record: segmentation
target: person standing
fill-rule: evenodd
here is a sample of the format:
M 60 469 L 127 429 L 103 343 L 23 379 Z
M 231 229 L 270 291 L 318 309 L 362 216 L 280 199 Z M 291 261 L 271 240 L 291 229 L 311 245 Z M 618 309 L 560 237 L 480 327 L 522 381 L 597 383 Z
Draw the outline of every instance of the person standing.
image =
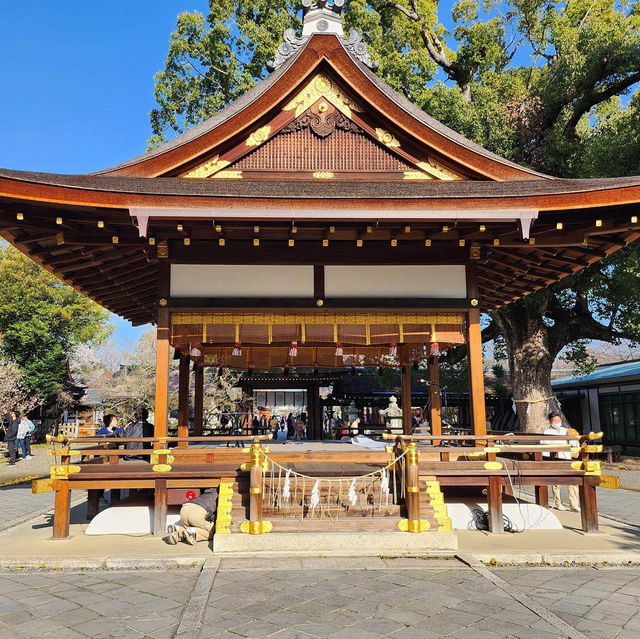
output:
M 562 424 L 562 415 L 555 411 L 548 414 L 549 426 L 542 434 L 549 435 L 568 435 L 569 431 Z M 577 485 L 567 485 L 569 497 L 570 509 L 576 512 L 580 512 L 579 489 Z M 562 504 L 559 485 L 551 485 L 552 493 L 552 499 L 549 507 L 563 511 L 568 509 Z M 564 445 L 579 446 L 579 442 L 575 440 L 568 441 L 556 440 L 541 441 L 542 444 L 555 445 Z M 555 458 L 562 461 L 571 460 L 572 456 L 570 451 L 560 451 L 555 454 Z M 551 458 L 551 453 L 547 452 L 542 452 L 543 457 Z
M 9 465 L 15 465 L 16 459 L 16 442 L 20 420 L 18 411 L 13 411 L 9 413 L 9 421 L 5 437 L 5 442 L 7 443 L 9 455 Z
M 16 438 L 17 444 L 21 451 L 21 458 L 25 460 L 27 459 L 31 459 L 30 450 L 27 446 L 26 440 L 28 433 L 29 426 L 30 422 L 24 414 L 19 421 L 18 426 Z
M 31 458 L 31 441 L 33 434 L 35 430 L 35 424 L 25 416 L 23 416 L 23 420 L 27 421 L 27 434 L 25 438 L 26 447 L 27 453 L 27 458 Z

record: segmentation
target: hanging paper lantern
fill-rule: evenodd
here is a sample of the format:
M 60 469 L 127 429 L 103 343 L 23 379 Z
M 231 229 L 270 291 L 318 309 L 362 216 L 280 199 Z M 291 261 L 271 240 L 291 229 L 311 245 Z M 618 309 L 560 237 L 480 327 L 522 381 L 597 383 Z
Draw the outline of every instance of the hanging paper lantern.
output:
M 232 356 L 237 357 L 243 356 L 242 355 L 242 346 L 241 342 L 234 342 L 234 347 L 232 352 Z
M 297 357 L 298 351 L 298 345 L 297 341 L 292 341 L 290 345 L 289 353 L 289 357 Z
M 389 357 L 393 358 L 397 357 L 397 344 L 392 342 L 389 346 Z
M 430 346 L 430 355 L 436 357 L 440 356 L 440 350 L 438 342 L 432 342 Z
M 190 357 L 196 359 L 202 356 L 202 348 L 201 344 L 193 344 L 190 349 Z
M 343 347 L 342 343 L 338 342 L 336 345 L 335 356 L 338 357 L 342 357 L 343 355 Z

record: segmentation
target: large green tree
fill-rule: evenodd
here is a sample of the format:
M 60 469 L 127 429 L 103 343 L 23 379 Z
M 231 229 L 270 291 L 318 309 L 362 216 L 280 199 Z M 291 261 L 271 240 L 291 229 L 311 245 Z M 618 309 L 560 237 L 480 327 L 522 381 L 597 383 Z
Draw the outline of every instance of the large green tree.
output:
M 640 79 L 640 3 L 626 0 L 508 0 L 503 2 L 464 0 L 452 4 L 433 0 L 349 1 L 345 13 L 345 27 L 361 29 L 374 59 L 380 60 L 379 74 L 392 86 L 442 122 L 496 153 L 558 177 L 583 177 L 640 174 L 640 96 L 636 90 Z M 584 340 L 640 339 L 640 311 L 628 302 L 638 295 L 638 251 L 634 247 L 557 285 L 494 313 L 484 332 L 486 340 L 502 333 L 507 347 L 513 392 L 524 429 L 537 431 L 545 425 L 544 412 L 556 406 L 550 384 L 551 365 L 559 352 L 568 345 L 575 360 L 584 359 Z M 184 12 L 172 37 L 165 69 L 156 75 L 157 108 L 151 114 L 153 134 L 154 145 L 210 116 L 267 74 L 265 62 L 272 58 L 284 28 L 299 26 L 299 3 L 288 0 L 211 0 L 209 16 Z M 450 16 L 440 20 L 450 6 Z
M 0 346 L 1 356 L 16 363 L 22 372 L 22 387 L 31 396 L 37 396 L 42 404 L 47 407 L 54 403 L 56 395 L 64 383 L 68 358 L 78 344 L 101 340 L 111 331 L 106 311 L 43 269 L 14 248 L 3 242 L 0 246 Z

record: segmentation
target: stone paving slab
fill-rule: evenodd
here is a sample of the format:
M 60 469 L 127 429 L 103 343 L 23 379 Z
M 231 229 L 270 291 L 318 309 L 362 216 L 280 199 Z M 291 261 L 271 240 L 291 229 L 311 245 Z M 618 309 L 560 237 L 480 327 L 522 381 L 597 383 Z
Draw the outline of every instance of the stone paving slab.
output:
M 0 573 L 0 638 L 26 637 L 45 637 L 56 633 L 67 638 L 91 637 L 105 639 L 118 637 L 166 639 L 174 636 L 185 605 L 198 575 L 198 570 L 160 571 L 68 572 Z
M 192 616 L 200 607 L 200 625 L 190 616 L 190 630 L 179 637 L 244 637 L 369 639 L 384 637 L 486 639 L 555 639 L 566 635 L 481 574 L 454 560 L 404 559 L 394 567 L 391 559 L 384 564 L 360 558 L 326 567 L 299 559 L 221 559 L 208 595 L 195 589 L 201 569 L 165 570 L 140 570 L 0 572 L 0 639 L 38 637 L 59 633 L 66 637 L 139 638 L 167 639 L 175 635 L 187 608 Z M 492 568 L 493 574 L 586 636 L 623 639 L 640 634 L 640 569 L 602 568 L 531 568 Z

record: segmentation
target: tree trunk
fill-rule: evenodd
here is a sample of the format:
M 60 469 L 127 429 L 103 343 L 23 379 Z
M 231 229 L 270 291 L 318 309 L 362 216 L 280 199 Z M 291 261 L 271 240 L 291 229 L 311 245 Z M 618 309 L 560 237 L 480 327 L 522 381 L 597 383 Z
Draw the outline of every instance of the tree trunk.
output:
M 552 411 L 561 411 L 559 403 L 555 397 L 550 384 L 551 372 L 555 355 L 551 355 L 545 347 L 542 332 L 531 334 L 529 338 L 518 344 L 508 348 L 511 377 L 512 391 L 517 414 L 522 432 L 533 433 L 543 432 L 548 426 L 548 414 Z
M 521 431 L 529 433 L 542 433 L 548 426 L 548 413 L 552 411 L 562 411 L 551 387 L 551 376 L 552 366 L 558 353 L 552 334 L 552 328 L 543 321 L 540 309 L 532 309 L 521 303 L 515 303 L 492 314 L 504 337 L 508 353 L 511 388 Z

